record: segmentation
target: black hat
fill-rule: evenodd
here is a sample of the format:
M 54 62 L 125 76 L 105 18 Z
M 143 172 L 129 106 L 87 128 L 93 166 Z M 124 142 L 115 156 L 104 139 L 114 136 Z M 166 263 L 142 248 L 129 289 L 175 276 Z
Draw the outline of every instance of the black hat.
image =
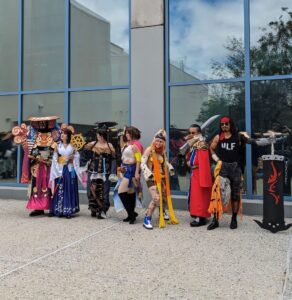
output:
M 97 126 L 95 129 L 100 130 L 107 130 L 117 125 L 119 123 L 112 121 L 105 121 L 103 122 L 98 122 L 94 123 L 98 125 Z

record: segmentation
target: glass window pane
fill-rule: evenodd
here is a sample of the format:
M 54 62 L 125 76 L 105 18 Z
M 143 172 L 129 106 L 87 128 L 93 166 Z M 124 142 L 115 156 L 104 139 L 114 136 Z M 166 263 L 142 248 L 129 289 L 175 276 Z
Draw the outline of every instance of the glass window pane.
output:
M 23 81 L 24 89 L 28 90 L 41 89 L 50 89 L 63 87 L 64 81 L 64 39 L 65 17 L 65 2 L 60 0 L 26 0 L 24 3 L 24 52 Z
M 283 74 L 292 74 L 292 37 L 291 33 L 292 11 L 292 4 L 291 0 L 251 0 L 250 5 L 250 30 L 251 52 L 251 74 L 255 76 L 263 76 Z
M 275 145 L 275 154 L 284 155 L 286 159 L 288 159 L 285 175 L 284 195 L 291 197 L 292 167 L 292 79 L 287 80 L 280 80 L 252 82 L 251 87 L 251 100 L 252 122 L 252 133 L 254 137 L 262 137 L 262 134 L 268 130 L 272 130 L 280 133 L 277 143 Z M 252 146 L 253 180 L 253 193 L 259 195 L 263 195 L 263 166 L 261 156 L 272 152 L 270 146 L 261 147 L 257 146 Z
M 170 26 L 170 35 L 169 39 L 170 43 L 170 80 L 174 82 L 200 80 L 224 78 L 242 77 L 244 72 L 244 61 L 243 38 L 244 31 L 243 8 L 243 0 L 220 0 L 214 1 L 204 0 L 200 1 L 186 0 L 179 1 L 175 0 L 170 0 L 169 14 Z
M 19 0 L 0 0 L 0 67 L 0 91 L 16 91 L 18 88 L 17 83 L 18 85 L 18 4 Z
M 175 190 L 187 192 L 189 188 L 189 171 L 186 164 L 186 157 L 182 157 L 178 155 L 178 150 L 185 142 L 183 138 L 186 134 L 189 126 L 194 123 L 201 124 L 213 116 L 218 114 L 223 115 L 230 115 L 234 120 L 240 130 L 245 130 L 244 83 L 235 83 L 233 84 L 218 84 L 172 87 L 170 91 L 170 139 L 169 144 L 170 148 L 169 159 L 176 170 L 176 175 L 171 178 L 171 189 Z M 206 130 L 205 133 L 208 143 L 219 131 L 219 119 L 215 120 Z
M 17 181 L 16 177 L 17 173 L 17 155 L 18 147 L 14 144 L 11 129 L 17 125 L 18 111 L 18 100 L 17 96 L 1 96 L 0 99 L 1 110 L 0 111 L 0 183 L 15 182 Z
M 54 115 L 59 116 L 58 123 L 64 122 L 64 94 L 60 93 L 49 93 L 47 94 L 41 94 L 23 95 L 23 109 L 22 120 L 25 121 L 27 120 L 29 116 L 49 116 Z
M 82 92 L 77 92 L 71 93 L 70 102 L 70 124 L 74 125 L 77 132 L 85 133 L 94 126 L 95 122 L 99 121 L 114 121 L 118 123 L 118 127 L 122 128 L 128 123 L 129 117 L 129 111 L 128 102 L 129 94 L 128 90 L 110 90 L 106 91 Z
M 71 0 L 71 58 L 71 68 L 70 79 L 72 87 L 120 85 L 127 85 L 129 81 L 128 77 L 129 45 L 129 0 Z

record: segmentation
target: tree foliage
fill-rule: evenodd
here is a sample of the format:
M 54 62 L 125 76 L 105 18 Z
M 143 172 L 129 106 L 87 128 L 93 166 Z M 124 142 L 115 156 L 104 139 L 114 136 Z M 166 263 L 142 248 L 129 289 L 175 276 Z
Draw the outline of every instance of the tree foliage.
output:
M 287 7 L 283 7 L 281 16 L 275 21 L 270 21 L 266 28 L 261 28 L 262 35 L 258 40 L 256 44 L 251 47 L 250 52 L 250 60 L 251 76 L 259 76 L 282 75 L 292 74 L 292 12 Z M 251 100 L 253 127 L 253 131 L 266 131 L 275 121 L 292 128 L 292 79 L 286 80 L 253 81 L 251 84 Z M 230 114 L 237 121 L 244 120 L 244 105 L 245 93 L 243 83 L 230 83 L 215 87 L 211 97 L 202 106 L 198 119 L 198 121 L 203 121 L 215 114 Z M 220 78 L 236 78 L 244 76 L 244 48 L 242 40 L 235 38 L 228 38 L 225 48 L 229 51 L 224 62 L 213 62 L 212 68 L 213 74 Z

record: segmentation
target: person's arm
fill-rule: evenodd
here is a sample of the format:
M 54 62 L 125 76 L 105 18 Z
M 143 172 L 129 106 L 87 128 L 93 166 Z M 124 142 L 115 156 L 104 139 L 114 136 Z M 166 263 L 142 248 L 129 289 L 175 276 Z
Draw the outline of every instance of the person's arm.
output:
M 167 166 L 170 176 L 174 176 L 175 174 L 175 170 L 171 163 L 169 163 L 168 161 L 166 162 Z
M 148 164 L 149 157 L 151 152 L 151 148 L 149 146 L 145 151 L 142 157 L 141 164 L 141 169 L 144 177 L 146 181 L 147 181 L 153 178 L 153 172 L 149 169 Z
M 220 160 L 215 151 L 216 148 L 218 144 L 219 140 L 219 135 L 216 135 L 212 141 L 210 147 L 210 151 L 212 158 L 216 163 Z
M 190 137 L 185 139 L 188 141 L 182 146 L 179 149 L 179 153 L 183 155 L 184 155 L 189 152 L 191 148 L 201 137 L 201 135 L 193 135 Z
M 111 143 L 107 144 L 109 145 L 109 148 L 111 153 L 114 158 L 116 154 L 116 152 L 112 144 Z
M 95 141 L 91 141 L 93 142 L 90 142 L 84 145 L 83 149 L 86 150 L 92 150 L 92 149 L 94 146 L 96 142 Z
M 139 182 L 140 180 L 140 172 L 141 158 L 142 158 L 140 150 L 138 149 L 136 145 L 132 145 L 135 158 L 136 162 L 136 164 L 135 179 Z

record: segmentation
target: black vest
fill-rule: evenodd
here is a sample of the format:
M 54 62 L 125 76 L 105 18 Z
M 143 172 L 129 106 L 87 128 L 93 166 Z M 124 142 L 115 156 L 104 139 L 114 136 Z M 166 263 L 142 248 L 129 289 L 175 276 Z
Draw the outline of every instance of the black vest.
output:
M 242 153 L 241 145 L 238 134 L 233 134 L 230 138 L 226 139 L 220 140 L 219 141 L 216 148 L 216 153 L 221 161 L 230 163 L 232 162 L 236 162 L 240 163 L 242 159 Z

